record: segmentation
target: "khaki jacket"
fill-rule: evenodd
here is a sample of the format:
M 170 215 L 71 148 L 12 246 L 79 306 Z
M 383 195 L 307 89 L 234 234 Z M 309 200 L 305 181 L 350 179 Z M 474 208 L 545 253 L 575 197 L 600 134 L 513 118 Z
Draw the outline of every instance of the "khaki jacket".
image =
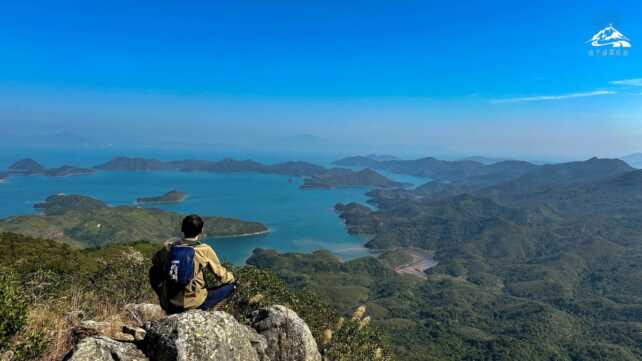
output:
M 209 270 L 216 276 L 221 283 L 232 283 L 235 279 L 233 274 L 225 269 L 221 264 L 216 254 L 212 248 L 193 239 L 186 239 L 176 242 L 169 242 L 165 243 L 164 247 L 155 254 L 152 260 L 152 266 L 150 270 L 150 281 L 159 298 L 161 306 L 166 310 L 176 309 L 181 310 L 185 310 L 194 309 L 200 306 L 205 300 L 208 293 L 204 275 L 204 272 Z M 194 247 L 195 252 L 194 259 L 194 279 L 183 289 L 172 295 L 165 281 L 165 264 L 168 260 L 169 250 L 173 244 L 189 245 Z

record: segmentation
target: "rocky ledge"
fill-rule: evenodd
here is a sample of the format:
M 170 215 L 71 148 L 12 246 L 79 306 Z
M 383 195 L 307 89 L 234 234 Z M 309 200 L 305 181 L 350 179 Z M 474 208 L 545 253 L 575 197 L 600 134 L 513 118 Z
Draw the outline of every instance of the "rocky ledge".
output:
M 220 311 L 208 312 L 197 310 L 169 316 L 165 316 L 159 306 L 148 304 L 125 305 L 124 312 L 130 322 L 104 322 L 84 321 L 75 330 L 77 344 L 63 360 L 70 361 L 222 361 L 322 361 L 315 341 L 306 323 L 293 311 L 283 306 L 277 305 L 258 310 L 252 314 L 249 326 L 241 324 L 230 314 Z

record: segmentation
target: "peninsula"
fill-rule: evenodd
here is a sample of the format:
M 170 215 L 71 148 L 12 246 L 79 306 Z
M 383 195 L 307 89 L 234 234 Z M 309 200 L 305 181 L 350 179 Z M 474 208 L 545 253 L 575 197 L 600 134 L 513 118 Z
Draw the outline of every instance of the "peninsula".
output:
M 60 241 L 82 247 L 95 247 L 113 243 L 124 243 L 137 241 L 143 239 L 159 243 L 180 235 L 180 223 L 183 216 L 177 213 L 157 209 L 126 206 L 111 207 L 102 201 L 81 195 L 67 195 L 60 194 L 50 196 L 43 202 L 35 205 L 43 214 L 11 217 L 0 220 L 0 232 L 10 232 Z M 211 237 L 229 237 L 267 233 L 269 229 L 261 223 L 221 217 L 205 216 L 205 232 Z
M 299 187 L 302 189 L 328 189 L 340 187 L 356 187 L 360 186 L 367 187 L 384 188 L 405 187 L 410 185 L 404 183 L 393 181 L 370 169 L 366 169 L 359 171 L 355 171 L 344 168 L 333 168 L 322 174 L 304 179 L 304 184 Z
M 139 204 L 152 204 L 173 203 L 179 203 L 184 201 L 188 197 L 187 193 L 181 192 L 174 190 L 172 190 L 160 196 L 150 197 L 143 197 L 137 198 L 136 203 Z

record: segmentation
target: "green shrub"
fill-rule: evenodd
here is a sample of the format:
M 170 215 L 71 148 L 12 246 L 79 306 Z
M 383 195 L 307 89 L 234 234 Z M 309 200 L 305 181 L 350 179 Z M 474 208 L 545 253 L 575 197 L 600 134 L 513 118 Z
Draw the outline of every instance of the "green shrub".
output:
M 351 320 L 344 323 L 334 334 L 331 341 L 323 348 L 323 353 L 328 359 L 336 361 L 389 361 L 394 359 L 387 342 L 383 335 L 376 329 L 369 326 L 363 327 L 360 321 Z
M 234 272 L 240 287 L 230 301 L 226 303 L 224 310 L 232 314 L 241 322 L 248 323 L 250 314 L 260 308 L 277 304 L 283 305 L 292 309 L 307 323 L 316 338 L 320 338 L 324 330 L 332 325 L 338 316 L 330 307 L 320 302 L 313 296 L 304 292 L 294 292 L 288 289 L 284 282 L 272 273 L 250 266 L 236 268 L 230 265 L 225 265 Z
M 386 339 L 375 329 L 371 327 L 363 327 L 359 321 L 345 321 L 337 331 L 339 315 L 332 307 L 319 301 L 318 297 L 308 292 L 290 290 L 283 281 L 270 271 L 262 270 L 252 266 L 245 266 L 241 268 L 236 268 L 230 265 L 225 266 L 233 271 L 239 283 L 239 289 L 235 294 L 225 305 L 223 310 L 234 315 L 236 319 L 243 323 L 249 323 L 249 316 L 252 312 L 261 308 L 277 304 L 283 305 L 293 310 L 306 322 L 320 347 L 323 354 L 336 361 L 387 361 L 393 359 Z M 335 332 L 330 340 L 324 340 L 324 331 L 329 330 Z
M 8 270 L 0 270 L 0 315 L 3 317 L 0 317 L 0 350 L 4 350 L 8 347 L 10 340 L 25 324 L 27 315 L 27 303 L 16 284 L 16 279 L 12 271 Z
M 23 336 L 23 340 L 14 345 L 14 355 L 11 361 L 25 361 L 37 359 L 47 348 L 47 342 L 44 333 L 40 331 L 32 331 L 27 334 Z
M 116 246 L 114 252 L 104 253 L 95 252 L 101 267 L 98 271 L 89 277 L 89 285 L 87 291 L 91 291 L 101 300 L 103 300 L 115 306 L 121 306 L 127 303 L 134 303 L 147 302 L 155 299 L 147 277 L 149 268 L 151 264 L 150 259 L 137 249 L 133 247 Z

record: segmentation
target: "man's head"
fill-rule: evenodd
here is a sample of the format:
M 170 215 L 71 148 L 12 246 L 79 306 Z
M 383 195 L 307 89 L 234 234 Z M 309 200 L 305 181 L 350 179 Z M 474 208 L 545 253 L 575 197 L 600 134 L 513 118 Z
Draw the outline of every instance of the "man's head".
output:
M 197 215 L 193 214 L 185 217 L 182 222 L 182 226 L 181 230 L 183 233 L 185 238 L 194 238 L 198 236 L 202 233 L 203 229 L 204 223 L 201 217 Z

